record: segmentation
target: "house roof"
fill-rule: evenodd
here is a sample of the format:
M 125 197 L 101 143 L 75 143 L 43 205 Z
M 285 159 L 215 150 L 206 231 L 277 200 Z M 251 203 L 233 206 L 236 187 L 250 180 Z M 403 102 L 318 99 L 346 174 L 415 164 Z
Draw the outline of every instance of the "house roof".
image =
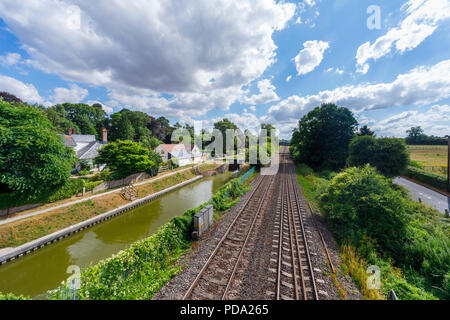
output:
M 183 144 L 161 144 L 160 147 L 161 147 L 166 151 L 170 153 L 172 153 L 178 151 L 185 150 L 185 145 Z
M 98 150 L 105 145 L 97 141 L 94 135 L 66 135 L 60 134 L 63 140 L 64 146 L 74 149 L 79 160 L 89 160 L 93 159 L 98 156 Z
M 73 137 L 68 135 L 58 134 L 62 137 L 64 145 L 71 148 L 75 147 L 77 144 L 73 138 L 71 138 Z
M 96 141 L 89 143 L 88 145 L 77 151 L 77 157 L 81 160 L 90 160 L 96 158 L 98 155 L 98 150 L 104 146 L 104 144 L 103 144 Z
M 95 135 L 81 135 L 73 134 L 75 135 L 71 135 L 72 139 L 77 143 L 89 143 L 97 141 Z

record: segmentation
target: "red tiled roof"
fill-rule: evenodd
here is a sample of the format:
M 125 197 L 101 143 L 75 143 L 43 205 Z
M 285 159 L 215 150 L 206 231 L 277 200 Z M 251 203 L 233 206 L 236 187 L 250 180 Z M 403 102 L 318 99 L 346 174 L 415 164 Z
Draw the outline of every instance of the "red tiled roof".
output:
M 166 151 L 171 153 L 176 150 L 185 150 L 185 146 L 182 144 L 161 144 L 160 146 Z

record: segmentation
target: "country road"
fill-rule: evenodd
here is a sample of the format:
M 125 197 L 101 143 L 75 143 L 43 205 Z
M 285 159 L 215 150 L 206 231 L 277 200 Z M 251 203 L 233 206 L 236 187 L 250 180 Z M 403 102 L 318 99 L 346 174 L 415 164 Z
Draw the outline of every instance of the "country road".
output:
M 444 195 L 408 180 L 400 177 L 398 177 L 393 180 L 393 182 L 399 185 L 403 186 L 408 189 L 409 193 L 413 199 L 418 200 L 419 198 L 424 202 L 432 206 L 441 212 L 445 212 L 445 208 L 450 211 L 450 197 Z

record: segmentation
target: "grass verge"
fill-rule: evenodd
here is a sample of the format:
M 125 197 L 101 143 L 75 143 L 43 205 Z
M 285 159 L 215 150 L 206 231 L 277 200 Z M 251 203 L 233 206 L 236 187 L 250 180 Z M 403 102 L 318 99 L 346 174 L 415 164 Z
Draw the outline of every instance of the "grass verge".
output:
M 23 219 L 4 225 L 0 225 L 0 248 L 15 247 L 65 228 L 114 209 L 130 202 L 123 199 L 119 193 L 110 193 L 103 196 L 70 206 L 53 210 L 43 214 Z M 142 198 L 183 182 L 196 177 L 192 170 L 188 170 L 165 177 L 150 183 L 138 186 L 139 197 Z

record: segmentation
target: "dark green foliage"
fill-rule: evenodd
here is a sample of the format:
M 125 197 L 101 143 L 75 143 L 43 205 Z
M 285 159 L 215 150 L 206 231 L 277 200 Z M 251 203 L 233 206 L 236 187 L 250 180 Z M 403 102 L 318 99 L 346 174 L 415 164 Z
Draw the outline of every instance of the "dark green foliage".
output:
M 408 219 L 401 192 L 391 189 L 391 184 L 389 180 L 376 172 L 373 167 L 367 166 L 362 168 L 349 168 L 340 173 L 332 179 L 327 189 L 320 199 L 320 206 L 330 224 L 331 229 L 338 232 L 340 240 L 346 239 L 357 243 L 367 236 L 376 240 L 379 247 L 392 253 L 398 252 L 406 239 L 406 226 Z
M 423 129 L 419 126 L 415 127 L 413 127 L 409 130 L 406 131 L 408 135 L 405 140 L 408 145 L 447 145 L 448 143 L 448 139 L 447 137 L 443 137 L 429 136 L 424 133 Z
M 243 146 L 245 142 L 244 138 L 242 136 L 242 140 L 236 136 L 234 138 L 232 142 L 230 142 L 234 144 L 227 146 L 226 140 L 227 142 L 227 130 L 238 130 L 238 129 L 237 125 L 226 118 L 224 118 L 224 119 L 215 123 L 214 124 L 214 129 L 218 130 L 222 133 L 223 139 L 223 154 L 227 154 L 227 148 L 231 150 L 229 151 L 235 150 L 239 147 Z
M 69 129 L 74 129 L 77 133 L 81 133 L 81 131 L 77 124 L 67 119 L 68 115 L 63 106 L 59 105 L 49 108 L 40 108 L 45 114 L 54 127 L 57 133 L 68 134 Z
M 69 198 L 81 192 L 84 186 L 84 181 L 81 179 L 69 179 L 66 183 L 57 189 L 48 196 L 45 200 L 45 202 L 50 202 L 48 203 L 54 202 L 68 198 Z
M 446 189 L 446 184 L 447 178 L 444 176 L 432 173 L 413 166 L 408 166 L 406 171 L 404 175 L 411 178 L 421 181 L 437 188 L 444 190 Z
M 102 109 L 84 104 L 77 104 L 65 103 L 63 104 L 57 105 L 50 107 L 46 114 L 50 115 L 55 112 L 60 115 L 59 120 L 55 115 L 49 116 L 50 120 L 55 121 L 54 125 L 62 130 L 66 130 L 70 123 L 73 123 L 77 126 L 73 129 L 77 129 L 77 134 L 95 135 L 98 140 L 102 137 L 102 129 L 106 126 L 107 122 L 106 114 Z M 70 122 L 63 122 L 60 118 L 65 119 Z M 67 131 L 62 131 L 59 133 L 67 133 Z
M 358 136 L 353 138 L 349 147 L 349 156 L 347 160 L 348 165 L 353 166 L 363 166 L 366 164 L 370 164 L 378 169 L 379 172 L 388 177 L 394 177 L 402 174 L 405 170 L 409 161 L 409 154 L 406 145 L 402 139 L 390 138 L 377 138 L 370 136 Z
M 130 120 L 129 120 L 127 115 L 119 112 L 112 115 L 111 120 L 112 125 L 109 136 L 111 141 L 124 140 L 129 140 L 134 141 L 135 135 L 135 130 L 132 125 Z
M 0 301 L 17 300 L 31 300 L 31 298 L 20 295 L 18 296 L 11 293 L 5 294 L 0 293 Z
M 162 162 L 160 157 L 158 159 L 154 152 L 151 152 L 140 144 L 129 140 L 123 141 L 119 140 L 115 142 L 107 144 L 106 146 L 99 150 L 99 156 L 94 160 L 98 164 L 106 164 L 116 174 L 116 178 L 122 178 L 135 173 L 143 172 L 152 173 L 152 169 L 158 168 L 160 163 Z M 152 159 L 149 158 L 151 154 Z M 155 161 L 156 158 L 158 162 Z
M 371 136 L 375 137 L 376 136 L 374 132 L 375 131 L 370 130 L 367 125 L 363 125 L 365 126 L 361 127 L 357 134 L 359 136 Z
M 211 202 L 213 205 L 215 210 L 220 211 L 224 211 L 230 208 L 234 205 L 240 200 L 237 198 L 247 191 L 247 190 L 242 187 L 242 183 L 238 179 L 234 179 L 228 183 L 220 188 L 213 197 Z
M 81 160 L 79 163 L 80 169 L 82 171 L 88 171 L 88 173 L 91 169 L 92 171 L 92 165 L 88 162 L 90 161 L 85 160 Z
M 151 136 L 152 132 L 149 128 L 151 121 L 151 117 L 143 112 L 137 111 L 133 111 L 126 109 L 124 109 L 119 112 L 111 115 L 111 126 L 110 130 L 111 134 L 111 141 L 120 140 L 132 140 L 138 142 L 142 142 L 145 146 L 149 147 L 149 140 Z
M 43 113 L 32 107 L 24 105 L 15 106 L 0 100 L 0 182 L 8 186 L 10 192 L 14 192 L 18 198 L 27 199 L 37 198 L 41 195 L 53 190 L 64 184 L 69 179 L 72 168 L 76 161 L 75 153 L 70 149 L 65 147 L 60 137 L 55 133 L 54 129 Z
M 346 169 L 332 179 L 319 195 L 319 205 L 331 229 L 340 243 L 351 243 L 366 260 L 370 264 L 378 265 L 382 270 L 382 275 L 386 286 L 385 291 L 394 289 L 400 299 L 434 299 L 433 295 L 443 299 L 448 299 L 450 295 L 447 284 L 450 271 L 450 240 L 448 234 L 448 228 L 442 223 L 438 213 L 433 209 L 411 200 L 404 189 L 393 186 L 388 179 L 381 175 L 373 168 L 368 165 L 362 168 L 350 168 Z M 402 268 L 405 278 L 394 269 L 392 265 Z
M 291 151 L 295 161 L 305 163 L 315 169 L 326 168 L 334 169 L 344 168 L 348 154 L 348 147 L 351 140 L 354 136 L 357 122 L 352 113 L 349 109 L 337 106 L 333 104 L 324 104 L 320 107 L 318 107 L 311 111 L 299 121 L 299 126 L 295 130 L 291 142 Z
M 0 92 L 0 100 L 2 100 L 9 103 L 14 104 L 23 104 L 23 101 L 17 97 L 7 92 Z

